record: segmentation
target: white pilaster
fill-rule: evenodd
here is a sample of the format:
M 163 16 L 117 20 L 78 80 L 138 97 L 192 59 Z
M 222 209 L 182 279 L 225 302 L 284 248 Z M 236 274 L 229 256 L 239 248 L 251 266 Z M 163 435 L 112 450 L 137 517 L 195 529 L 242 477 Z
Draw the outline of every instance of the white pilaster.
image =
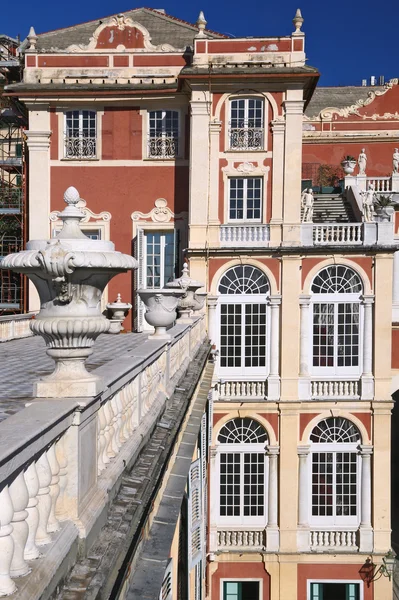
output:
M 218 296 L 207 296 L 208 314 L 208 336 L 210 340 L 212 345 L 216 344 L 218 336 L 217 333 L 217 316 L 216 312 L 217 306 Z
M 49 235 L 50 195 L 50 138 L 51 134 L 50 127 L 50 115 L 47 105 L 32 107 L 29 111 L 29 119 L 30 129 L 25 131 L 26 139 L 29 152 L 29 240 L 47 239 Z M 29 311 L 40 311 L 40 300 L 35 287 L 29 282 Z
M 399 251 L 394 253 L 393 270 L 393 311 L 392 318 L 393 322 L 399 322 Z
M 268 495 L 268 522 L 266 532 L 266 545 L 267 551 L 278 551 L 279 549 L 278 507 L 278 462 L 279 446 L 269 446 L 267 449 L 267 453 L 269 461 Z
M 192 91 L 192 97 L 190 101 L 191 115 L 190 148 L 190 169 L 189 202 L 190 247 L 203 247 L 205 243 L 205 235 L 209 216 L 210 194 L 209 176 L 210 160 L 210 136 L 209 129 L 211 106 L 209 92 L 202 89 Z
M 210 141 L 210 195 L 209 218 L 209 224 L 220 224 L 219 217 L 219 174 L 219 146 L 220 134 L 222 125 L 221 121 L 214 120 L 209 123 Z
M 270 372 L 268 380 L 268 400 L 279 400 L 280 396 L 280 381 L 279 366 L 280 344 L 280 315 L 281 295 L 275 295 L 270 297 L 271 319 L 270 348 Z
M 361 511 L 360 534 L 360 545 L 359 550 L 362 552 L 373 552 L 373 530 L 371 522 L 371 457 L 373 450 L 373 446 L 366 446 L 360 445 L 361 465 Z
M 285 120 L 275 120 L 271 124 L 273 139 L 272 180 L 272 212 L 270 221 L 271 231 L 270 235 L 272 243 L 281 243 L 281 227 L 283 220 L 283 202 L 284 180 L 284 150 Z
M 310 538 L 309 515 L 309 489 L 308 474 L 309 470 L 308 465 L 310 447 L 308 444 L 303 446 L 298 446 L 299 468 L 299 482 L 298 491 L 299 495 L 298 500 L 298 526 L 297 539 L 298 551 L 310 551 Z
M 310 380 L 309 357 L 309 350 L 310 312 L 310 305 L 311 295 L 301 295 L 299 299 L 300 311 L 300 378 L 298 384 L 299 399 L 305 400 L 310 398 Z
M 301 205 L 300 198 L 301 194 L 302 144 L 303 102 L 303 93 L 301 89 L 287 90 L 287 96 L 284 104 L 286 128 L 285 132 L 284 175 L 283 208 L 283 246 L 297 245 L 300 243 L 300 224 L 301 220 L 300 215 Z
M 372 369 L 373 343 L 373 337 L 372 333 L 373 327 L 373 311 L 374 295 L 364 295 L 362 299 L 364 308 L 363 342 L 363 368 L 361 390 L 361 395 L 362 399 L 372 400 L 374 396 L 374 381 Z

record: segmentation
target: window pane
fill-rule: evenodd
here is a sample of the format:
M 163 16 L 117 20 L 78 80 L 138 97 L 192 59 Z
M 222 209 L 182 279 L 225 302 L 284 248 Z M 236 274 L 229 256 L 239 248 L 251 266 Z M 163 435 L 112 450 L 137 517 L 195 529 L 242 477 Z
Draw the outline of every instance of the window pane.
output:
M 315 303 L 313 306 L 313 366 L 318 367 L 334 367 L 334 304 L 323 304 Z
M 343 452 L 336 453 L 336 512 L 337 516 L 355 516 L 357 513 L 357 457 L 355 453 Z
M 221 321 L 220 344 L 220 363 L 221 367 L 241 367 L 241 330 L 242 308 L 240 304 L 221 304 Z
M 266 304 L 247 304 L 245 307 L 245 367 L 264 367 L 266 364 Z
M 337 308 L 338 312 L 338 322 L 337 329 L 338 341 L 337 356 L 338 366 L 358 366 L 359 362 L 359 304 L 355 303 L 340 303 Z
M 264 504 L 265 500 L 264 493 L 264 454 L 250 453 L 252 454 L 244 454 L 243 497 L 243 512 L 244 516 L 264 516 Z
M 224 453 L 220 455 L 220 497 L 219 501 L 220 511 L 220 516 L 240 516 L 240 473 L 241 469 L 239 453 Z
M 312 516 L 333 516 L 333 453 L 314 453 L 312 456 Z

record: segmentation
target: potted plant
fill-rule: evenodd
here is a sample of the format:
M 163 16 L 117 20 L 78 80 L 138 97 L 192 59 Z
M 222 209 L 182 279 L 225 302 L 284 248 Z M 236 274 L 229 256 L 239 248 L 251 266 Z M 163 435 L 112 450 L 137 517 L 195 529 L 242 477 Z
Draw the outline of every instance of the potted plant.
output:
M 380 195 L 378 199 L 374 202 L 374 210 L 378 221 L 382 222 L 386 222 L 390 221 L 395 211 L 394 207 L 395 203 L 391 201 L 393 196 L 392 194 L 390 195 Z
M 356 166 L 356 161 L 355 157 L 348 155 L 342 159 L 341 164 L 345 174 L 348 175 L 353 174 L 354 170 Z

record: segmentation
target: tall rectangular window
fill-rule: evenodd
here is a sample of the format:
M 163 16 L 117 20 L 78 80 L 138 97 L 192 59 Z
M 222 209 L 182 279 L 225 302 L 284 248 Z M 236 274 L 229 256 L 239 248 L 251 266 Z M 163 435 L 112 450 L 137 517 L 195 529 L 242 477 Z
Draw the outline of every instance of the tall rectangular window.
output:
M 313 303 L 313 367 L 358 367 L 360 358 L 359 335 L 359 303 Z
M 262 178 L 257 177 L 255 178 L 229 178 L 229 220 L 234 221 L 261 221 L 262 205 Z
M 173 280 L 175 276 L 175 235 L 173 231 L 171 232 L 145 232 L 146 263 L 145 272 L 146 288 L 162 288 L 167 283 Z
M 148 157 L 158 159 L 176 158 L 179 154 L 179 115 L 178 111 L 168 110 L 158 110 L 149 112 L 149 126 L 148 149 Z
M 258 453 L 221 453 L 220 458 L 220 517 L 263 517 L 265 513 L 265 455 Z
M 264 149 L 264 104 L 262 99 L 256 98 L 233 99 L 230 104 L 230 150 L 260 150 Z
M 239 367 L 244 366 L 248 368 L 262 367 L 266 367 L 266 304 L 221 304 L 221 311 L 220 356 L 220 367 Z
M 95 158 L 97 150 L 96 147 L 97 140 L 96 139 L 97 134 L 96 129 L 96 112 L 87 110 L 76 110 L 66 112 L 65 117 L 64 146 L 64 158 L 73 158 L 86 159 Z
M 314 452 L 312 455 L 312 516 L 321 517 L 355 517 L 357 513 L 357 454 L 354 452 Z
M 360 600 L 360 583 L 351 583 L 336 581 L 338 582 L 310 582 L 310 595 L 309 600 Z

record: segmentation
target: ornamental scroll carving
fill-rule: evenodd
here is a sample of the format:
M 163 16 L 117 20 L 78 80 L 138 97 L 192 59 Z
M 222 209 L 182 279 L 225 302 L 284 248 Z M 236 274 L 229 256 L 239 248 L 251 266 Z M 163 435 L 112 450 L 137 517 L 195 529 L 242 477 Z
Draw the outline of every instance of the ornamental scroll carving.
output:
M 172 220 L 182 219 L 186 218 L 187 214 L 186 212 L 175 214 L 167 205 L 167 200 L 163 198 L 157 198 L 154 203 L 154 208 L 148 213 L 143 213 L 139 211 L 132 212 L 131 219 L 134 221 L 150 220 L 156 223 L 166 223 Z
M 228 165 L 222 168 L 222 171 L 227 174 L 242 173 L 242 174 L 261 175 L 268 173 L 269 167 L 264 165 L 260 162 L 255 163 L 246 161 L 242 162 L 236 166 L 233 165 L 238 161 L 235 159 L 228 160 Z
M 183 49 L 177 49 L 168 44 L 161 44 L 155 47 L 151 42 L 151 37 L 149 31 L 141 24 L 122 14 L 119 14 L 106 20 L 97 27 L 87 45 L 81 44 L 68 46 L 67 51 L 75 53 L 82 52 L 88 52 L 94 50 L 108 52 L 115 50 L 119 52 L 125 50 L 137 52 L 170 52 L 183 51 Z
M 359 113 L 360 109 L 371 104 L 376 98 L 382 96 L 392 89 L 394 85 L 398 85 L 398 79 L 392 79 L 385 85 L 383 90 L 375 90 L 368 92 L 368 96 L 365 100 L 360 99 L 352 105 L 342 108 L 328 107 L 323 109 L 315 119 L 322 120 L 332 120 L 333 115 L 341 116 L 346 118 L 350 115 L 356 115 L 364 119 L 371 119 L 376 120 L 379 118 L 389 119 L 387 118 L 397 118 L 396 114 L 392 115 L 388 113 L 382 117 L 375 115 L 368 117 Z
M 81 223 L 88 223 L 91 221 L 100 221 L 107 222 L 111 221 L 112 217 L 111 213 L 104 211 L 100 213 L 95 213 L 86 207 L 86 202 L 84 199 L 80 198 L 78 203 L 75 205 L 84 213 L 85 217 L 81 221 Z M 51 211 L 49 218 L 51 222 L 55 222 L 59 221 L 59 211 Z

